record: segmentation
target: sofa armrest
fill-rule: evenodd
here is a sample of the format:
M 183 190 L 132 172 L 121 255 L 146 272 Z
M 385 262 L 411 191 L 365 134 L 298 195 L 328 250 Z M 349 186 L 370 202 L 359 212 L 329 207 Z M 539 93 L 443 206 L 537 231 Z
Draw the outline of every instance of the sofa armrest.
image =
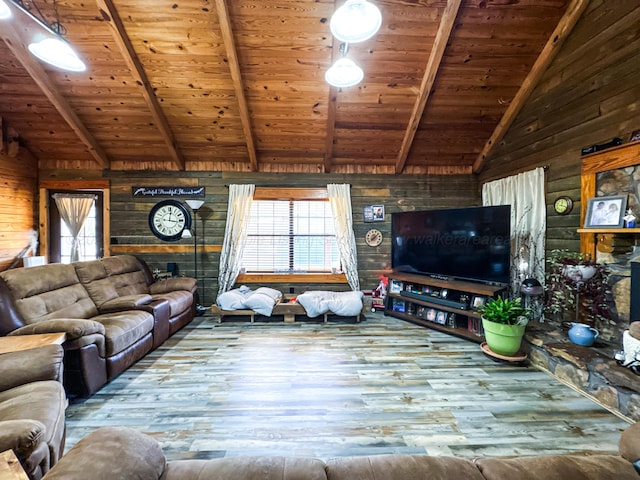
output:
M 27 419 L 22 419 L 18 420 L 8 420 L 0 421 L 0 451 L 13 450 L 16 455 L 19 459 L 24 459 L 29 457 L 42 440 L 46 428 L 45 425 L 38 421 Z
M 182 290 L 183 291 L 195 292 L 196 288 L 196 281 L 194 278 L 186 277 L 173 277 L 154 282 L 149 287 L 151 294 L 159 294 Z
M 622 457 L 635 465 L 637 471 L 640 469 L 640 422 L 636 422 L 622 432 L 619 443 L 619 452 Z
M 104 313 L 122 311 L 134 309 L 137 309 L 141 306 L 149 304 L 152 300 L 151 294 L 133 294 L 115 298 L 101 304 L 99 308 L 100 313 Z
M 32 382 L 50 380 L 62 381 L 64 351 L 62 345 L 47 345 L 40 347 L 27 350 L 6 353 L 0 355 L 0 371 L 2 371 L 2 375 L 0 375 L 0 391 L 5 391 L 20 385 L 24 385 Z
M 81 440 L 69 450 L 45 476 L 43 480 L 85 480 L 89 478 L 93 480 L 107 480 L 133 478 L 149 480 L 158 480 L 162 475 L 166 466 L 166 460 L 159 445 L 156 440 L 149 436 L 128 428 L 107 427 L 95 430 Z
M 104 325 L 96 321 L 85 319 L 70 319 L 64 318 L 62 319 L 56 319 L 46 320 L 36 323 L 24 326 L 11 332 L 9 335 L 21 335 L 51 333 L 66 333 L 66 339 L 67 341 L 94 334 L 105 335 L 105 330 Z

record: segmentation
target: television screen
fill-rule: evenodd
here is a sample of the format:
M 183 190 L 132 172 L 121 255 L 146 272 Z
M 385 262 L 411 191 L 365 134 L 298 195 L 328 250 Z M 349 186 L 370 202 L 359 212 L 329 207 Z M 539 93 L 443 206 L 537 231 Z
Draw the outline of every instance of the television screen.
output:
M 510 206 L 475 207 L 392 213 L 392 266 L 394 270 L 442 277 L 477 281 L 500 284 L 508 284 L 510 277 Z

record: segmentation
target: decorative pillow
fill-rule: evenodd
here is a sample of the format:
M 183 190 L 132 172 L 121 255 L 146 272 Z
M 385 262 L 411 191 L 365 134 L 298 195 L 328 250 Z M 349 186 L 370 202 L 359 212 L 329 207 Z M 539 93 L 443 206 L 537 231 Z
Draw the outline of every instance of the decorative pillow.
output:
M 245 297 L 240 291 L 240 289 L 235 289 L 223 293 L 218 296 L 216 302 L 219 308 L 223 310 L 232 310 L 243 309 Z
M 278 300 L 282 295 L 279 291 L 262 287 L 261 287 L 246 298 L 244 302 L 245 307 L 249 308 L 255 311 L 256 313 L 267 316 L 271 316 L 274 307 Z

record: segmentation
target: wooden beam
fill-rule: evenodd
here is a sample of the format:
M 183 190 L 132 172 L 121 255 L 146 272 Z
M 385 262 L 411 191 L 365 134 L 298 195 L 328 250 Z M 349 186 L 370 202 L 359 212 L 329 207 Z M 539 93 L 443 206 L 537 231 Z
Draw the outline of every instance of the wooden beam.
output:
M 425 70 L 421 84 L 401 146 L 395 166 L 396 174 L 400 174 L 404 170 L 409 152 L 421 119 L 425 109 L 448 41 L 462 0 L 449 0 L 444 10 L 427 64 Z
M 329 85 L 327 115 L 324 160 L 323 165 L 324 173 L 330 173 L 331 171 L 333 152 L 333 146 L 335 131 L 336 106 L 338 90 L 336 87 Z M 335 38 L 332 34 L 331 39 L 331 49 L 332 53 L 331 58 L 331 66 L 335 63 L 340 56 L 335 47 Z M 334 3 L 334 11 L 335 9 L 335 1 Z
M 59 91 L 57 90 L 40 63 L 31 55 L 11 22 L 3 22 L 0 32 L 0 36 L 12 52 L 54 107 L 85 145 L 100 167 L 108 168 L 110 163 L 105 152 Z
M 164 113 L 160 107 L 159 103 L 143 67 L 126 32 L 120 16 L 112 0 L 95 0 L 101 11 L 102 17 L 107 21 L 112 32 L 113 37 L 120 50 L 122 55 L 138 85 L 142 86 L 142 94 L 149 108 L 155 124 L 159 130 L 162 137 L 168 149 L 170 157 L 175 165 L 181 170 L 185 170 L 185 160 L 182 154 L 177 147 L 175 138 Z
M 479 173 L 484 168 L 487 158 L 494 148 L 502 139 L 518 115 L 545 72 L 557 54 L 585 9 L 589 5 L 589 0 L 573 0 L 559 22 L 515 96 L 477 158 L 473 165 L 473 173 Z
M 238 102 L 240 117 L 246 141 L 251 170 L 255 172 L 258 168 L 257 156 L 248 107 L 244 92 L 244 88 L 234 39 L 228 9 L 225 0 L 216 0 L 216 8 L 222 36 L 226 51 L 230 72 Z

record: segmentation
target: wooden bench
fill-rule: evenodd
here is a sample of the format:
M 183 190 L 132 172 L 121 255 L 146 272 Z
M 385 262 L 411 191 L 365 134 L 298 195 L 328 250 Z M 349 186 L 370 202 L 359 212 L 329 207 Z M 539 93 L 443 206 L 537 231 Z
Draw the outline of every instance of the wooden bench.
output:
M 283 315 L 285 323 L 294 323 L 296 315 L 307 316 L 304 308 L 297 302 L 279 302 L 273 307 L 272 316 L 276 316 Z M 222 310 L 215 304 L 210 308 L 213 314 L 218 316 L 218 323 L 221 323 L 226 316 L 246 316 L 250 317 L 250 322 L 253 323 L 257 314 L 255 311 L 247 309 L 239 310 Z M 323 313 L 323 322 L 327 323 L 329 315 L 335 315 L 331 312 Z M 356 317 L 356 321 L 359 323 L 364 312 L 364 307 L 362 313 Z

